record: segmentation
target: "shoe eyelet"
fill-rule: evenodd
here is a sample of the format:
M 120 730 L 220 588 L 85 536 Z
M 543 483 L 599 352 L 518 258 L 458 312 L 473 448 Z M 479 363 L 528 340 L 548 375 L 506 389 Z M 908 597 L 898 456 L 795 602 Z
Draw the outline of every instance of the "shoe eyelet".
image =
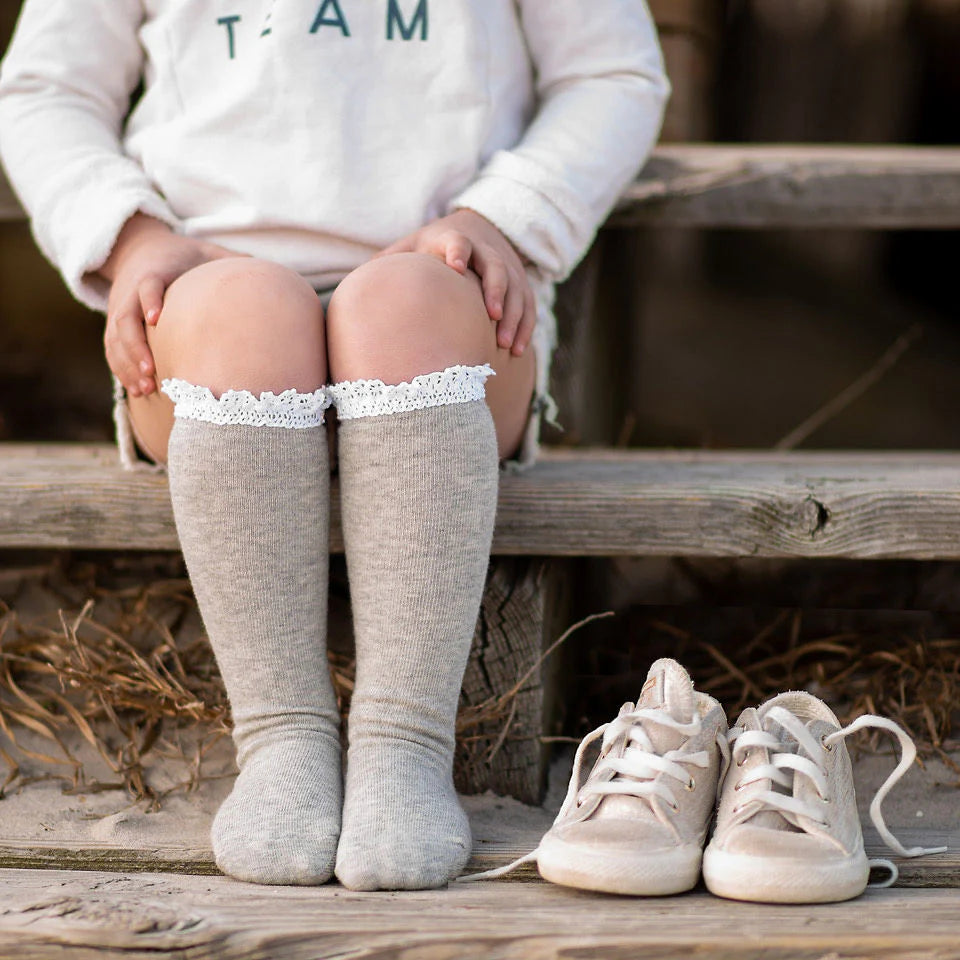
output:
M 741 780 L 736 783 L 734 787 L 734 791 L 738 792 L 748 784 Z
M 830 797 L 822 796 L 820 798 L 822 802 L 826 804 L 830 804 L 832 802 L 831 801 Z
M 685 785 L 685 789 L 689 792 L 693 792 L 696 787 L 696 783 L 695 779 L 691 777 Z
M 833 753 L 833 746 L 825 743 L 827 735 L 823 733 L 820 737 L 820 743 L 824 750 L 828 753 Z
M 739 759 L 735 761 L 736 768 L 742 767 L 746 762 L 746 756 L 742 755 Z
M 679 805 L 675 803 L 670 803 L 669 805 L 673 812 L 677 813 L 681 810 L 680 809 Z

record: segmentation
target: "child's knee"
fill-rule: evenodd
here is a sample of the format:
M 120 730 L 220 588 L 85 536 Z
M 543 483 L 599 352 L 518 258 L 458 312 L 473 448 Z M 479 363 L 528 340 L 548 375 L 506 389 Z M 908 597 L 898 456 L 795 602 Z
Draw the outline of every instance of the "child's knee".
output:
M 434 256 L 416 253 L 402 253 L 372 260 L 348 275 L 335 291 L 327 314 L 328 342 L 332 379 L 380 378 L 387 382 L 401 382 L 417 375 L 460 363 L 485 363 L 493 343 L 492 327 L 484 307 L 479 282 L 474 274 L 461 275 Z
M 187 272 L 172 284 L 165 295 L 163 312 L 150 338 L 161 376 L 173 376 L 210 387 L 216 393 L 228 389 L 246 389 L 256 392 L 292 388 L 300 390 L 314 390 L 325 378 L 326 366 L 322 307 L 314 291 L 302 277 L 284 267 L 265 261 L 239 257 L 210 261 Z

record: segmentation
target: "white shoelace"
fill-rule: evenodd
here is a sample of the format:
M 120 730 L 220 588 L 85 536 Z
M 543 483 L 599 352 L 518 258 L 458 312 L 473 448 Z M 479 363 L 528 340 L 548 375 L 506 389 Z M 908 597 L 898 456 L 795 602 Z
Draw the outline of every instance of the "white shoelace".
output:
M 654 778 L 661 772 L 689 787 L 693 780 L 683 764 L 706 768 L 711 761 L 707 751 L 685 753 L 681 750 L 670 750 L 661 754 L 656 751 L 641 723 L 645 721 L 674 730 L 689 737 L 698 734 L 702 728 L 699 718 L 687 723 L 678 721 L 662 710 L 642 708 L 636 710 L 631 702 L 621 708 L 617 718 L 599 727 L 584 737 L 577 749 L 566 796 L 554 821 L 554 825 L 565 819 L 572 809 L 580 806 L 590 797 L 616 794 L 648 799 L 658 797 L 675 811 L 680 809 L 668 784 Z M 503 867 L 460 877 L 460 881 L 491 879 L 507 874 L 522 864 L 537 860 L 538 848 Z M 584 756 L 588 748 L 602 735 L 601 754 L 586 784 L 579 786 Z M 606 757 L 605 753 L 616 739 L 625 733 L 627 737 L 627 745 L 621 758 Z M 725 760 L 729 754 L 726 738 L 721 736 L 717 741 Z M 609 771 L 615 776 L 607 781 L 600 778 Z
M 785 740 L 768 731 L 742 730 L 732 729 L 728 735 L 733 761 L 738 764 L 747 749 L 759 747 L 770 750 L 770 762 L 755 767 L 736 786 L 742 787 L 765 779 L 792 792 L 795 775 L 800 774 L 811 780 L 821 801 L 830 802 L 825 767 L 826 756 L 833 744 L 862 729 L 870 727 L 883 730 L 896 736 L 900 744 L 901 758 L 895 769 L 877 791 L 868 809 L 871 821 L 886 845 L 899 856 L 908 858 L 947 851 L 947 847 L 904 847 L 887 828 L 881 810 L 882 801 L 911 766 L 916 756 L 916 748 L 908 734 L 892 720 L 874 715 L 863 715 L 845 727 L 819 739 L 811 733 L 802 719 L 783 707 L 775 706 L 766 713 L 764 719 L 774 721 L 794 739 Z M 826 827 L 821 810 L 811 803 L 771 789 L 752 794 L 748 802 L 759 802 L 761 808 L 776 809 L 791 825 L 803 830 L 799 817 L 806 818 L 820 826 Z M 884 887 L 892 885 L 898 877 L 897 867 L 892 861 L 879 858 L 869 860 L 870 866 L 888 869 L 889 878 L 872 886 Z M 807 756 L 799 755 L 801 749 Z

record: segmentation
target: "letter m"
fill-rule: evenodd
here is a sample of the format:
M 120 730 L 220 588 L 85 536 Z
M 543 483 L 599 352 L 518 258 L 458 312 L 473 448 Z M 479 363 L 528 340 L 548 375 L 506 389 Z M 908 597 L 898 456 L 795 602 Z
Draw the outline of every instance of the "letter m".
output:
M 407 41 L 412 40 L 419 24 L 420 32 L 420 39 L 425 42 L 428 38 L 428 0 L 419 0 L 417 7 L 409 24 L 405 23 L 398 0 L 389 0 L 387 20 L 387 40 L 394 40 L 394 28 L 398 29 L 403 40 Z

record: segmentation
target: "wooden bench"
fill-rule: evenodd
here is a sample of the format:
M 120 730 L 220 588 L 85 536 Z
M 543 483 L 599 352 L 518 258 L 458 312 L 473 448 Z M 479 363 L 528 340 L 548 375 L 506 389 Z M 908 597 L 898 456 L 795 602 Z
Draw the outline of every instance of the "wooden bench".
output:
M 465 702 L 475 705 L 509 690 L 518 678 L 528 675 L 514 707 L 509 732 L 491 762 L 470 770 L 460 788 L 470 792 L 491 788 L 528 801 L 539 800 L 545 766 L 541 738 L 550 697 L 549 663 L 539 663 L 543 650 L 563 630 L 564 559 L 586 556 L 822 557 L 960 559 L 960 454 L 694 452 L 546 449 L 541 462 L 525 473 L 503 475 L 488 585 L 464 688 Z M 5 444 L 0 450 L 0 548 L 178 550 L 165 476 L 121 470 L 111 444 Z M 342 552 L 337 488 L 334 483 L 330 550 Z

